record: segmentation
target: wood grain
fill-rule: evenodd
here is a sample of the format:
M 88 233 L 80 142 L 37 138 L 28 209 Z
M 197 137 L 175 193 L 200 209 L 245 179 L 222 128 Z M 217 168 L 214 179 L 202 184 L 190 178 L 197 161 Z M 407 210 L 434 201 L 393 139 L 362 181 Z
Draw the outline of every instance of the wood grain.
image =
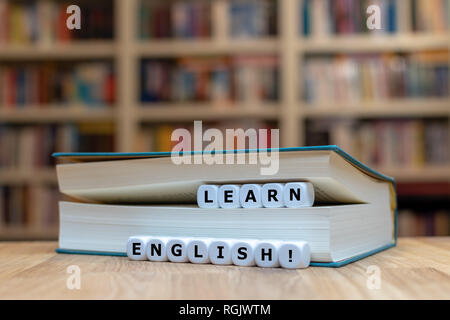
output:
M 450 236 L 442 238 L 409 238 L 399 239 L 399 246 L 338 269 L 313 267 L 301 270 L 267 269 L 253 267 L 249 268 L 242 267 L 167 263 L 153 263 L 145 261 L 131 261 L 124 257 L 115 257 L 55 254 L 56 242 L 0 242 L 0 299 L 204 299 L 450 299 Z M 69 275 L 66 271 L 69 265 L 78 265 L 81 270 L 81 290 L 71 290 L 67 288 L 66 282 Z M 381 273 L 381 288 L 369 290 L 366 284 L 368 277 L 367 268 L 372 265 L 379 266 Z

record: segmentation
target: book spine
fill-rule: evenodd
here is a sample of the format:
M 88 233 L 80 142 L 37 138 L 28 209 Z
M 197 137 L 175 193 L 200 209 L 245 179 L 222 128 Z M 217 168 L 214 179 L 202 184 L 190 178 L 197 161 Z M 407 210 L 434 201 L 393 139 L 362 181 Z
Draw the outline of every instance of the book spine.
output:
M 66 11 L 68 5 L 48 0 L 39 0 L 35 2 L 20 2 L 5 0 L 0 0 L 0 43 L 28 44 L 33 43 L 47 44 L 56 41 L 65 42 L 74 40 L 89 39 L 112 39 L 113 31 L 112 18 L 114 14 L 110 4 L 102 2 L 90 2 L 83 5 L 83 27 L 79 30 L 67 30 L 66 25 L 67 14 Z
M 304 62 L 303 83 L 304 96 L 310 107 L 323 102 L 339 101 L 344 102 L 354 102 L 371 100 L 380 101 L 396 98 L 421 97 L 448 97 L 449 79 L 449 71 L 447 57 L 430 56 L 426 53 L 422 56 L 412 55 L 377 55 L 367 56 L 344 55 L 333 57 L 308 57 Z
M 138 14 L 138 34 L 141 39 L 182 38 L 200 38 L 210 36 L 211 32 L 211 5 L 209 1 L 200 1 L 184 2 L 180 1 L 174 2 L 155 2 L 147 0 L 142 0 L 140 6 L 140 11 Z
M 115 77 L 111 64 L 106 62 L 88 63 L 76 63 L 69 67 L 62 64 L 54 67 L 47 64 L 27 64 L 21 67 L 8 65 L 0 65 L 0 81 L 4 84 L 0 98 L 0 108 L 29 108 L 34 106 L 52 103 L 57 104 L 75 104 L 80 103 L 86 105 L 112 105 L 115 99 L 114 95 Z
M 15 227 L 27 227 L 35 229 L 40 228 L 56 227 L 58 222 L 58 211 L 57 204 L 61 197 L 57 187 L 41 186 L 33 186 L 0 186 L 0 228 Z
M 335 34 L 354 34 L 372 32 L 380 33 L 381 32 L 393 33 L 397 32 L 397 4 L 398 0 L 373 0 L 369 1 L 353 0 L 304 0 L 301 8 L 302 24 L 301 34 L 306 37 L 310 36 L 323 37 Z M 382 30 L 371 31 L 367 29 L 366 20 L 367 15 L 365 9 L 371 4 L 376 4 L 381 8 L 382 24 Z
M 426 236 L 448 236 L 450 233 L 450 211 L 444 209 L 433 211 L 405 209 L 398 212 L 398 236 L 403 237 Z
M 339 145 L 346 151 L 370 166 L 385 168 L 421 168 L 427 165 L 445 165 L 450 159 L 450 155 L 446 147 L 449 142 L 449 127 L 445 120 L 379 120 L 368 122 L 336 122 L 332 125 L 327 123 L 320 125 L 307 127 L 307 136 L 324 137 L 320 140 L 307 141 L 307 145 L 325 145 L 330 144 Z M 322 134 L 323 130 L 330 134 Z
M 218 102 L 231 101 L 233 97 L 238 101 L 276 101 L 278 97 L 278 62 L 276 58 L 271 56 L 240 56 L 233 58 L 231 63 L 225 58 L 198 59 L 192 58 L 187 58 L 180 60 L 160 60 L 154 59 L 144 60 L 141 66 L 141 102 L 198 101 L 207 101 Z M 248 81 L 251 77 L 252 81 Z M 171 85 L 163 85 L 167 83 Z
M 230 1 L 229 6 L 229 16 L 231 32 L 231 36 L 235 38 L 262 37 L 268 36 L 276 34 L 276 3 L 272 0 L 264 0 L 258 1 L 248 0 L 240 1 Z

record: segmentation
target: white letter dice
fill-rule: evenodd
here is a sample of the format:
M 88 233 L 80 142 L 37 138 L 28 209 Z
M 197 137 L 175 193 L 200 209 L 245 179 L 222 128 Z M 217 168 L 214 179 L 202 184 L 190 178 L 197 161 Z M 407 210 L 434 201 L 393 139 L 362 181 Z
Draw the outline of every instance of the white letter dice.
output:
M 314 189 L 312 184 L 308 182 L 294 182 L 290 183 L 286 183 L 283 190 L 283 195 L 284 205 L 287 207 L 292 208 L 305 207 L 309 207 L 313 206 L 314 200 Z
M 240 191 L 240 201 L 241 207 L 246 208 L 258 208 L 262 207 L 261 194 L 261 186 L 257 184 L 245 184 L 241 186 Z
M 197 193 L 197 202 L 199 207 L 202 208 L 217 208 L 219 207 L 218 198 L 219 187 L 215 185 L 202 185 L 198 188 Z
M 218 198 L 218 202 L 220 207 L 223 208 L 239 208 L 240 206 L 239 196 L 240 186 L 238 185 L 223 185 L 219 187 Z
M 286 207 L 290 208 L 311 207 L 314 203 L 314 186 L 309 182 L 290 182 L 285 184 L 281 183 L 268 183 L 263 185 L 255 184 L 242 184 L 244 185 L 229 184 L 220 186 L 212 185 L 201 185 L 197 191 L 197 203 L 200 208 L 259 208 L 263 207 L 268 208 L 277 208 Z
M 261 195 L 262 193 L 262 203 L 264 207 L 269 208 L 279 208 L 284 206 L 283 195 L 283 188 L 284 188 L 283 184 L 279 183 L 269 183 L 263 185 Z
M 311 254 L 309 244 L 304 241 L 275 241 L 269 240 L 265 241 L 259 240 L 196 238 L 166 237 L 138 236 L 133 236 L 128 239 L 127 246 L 127 254 L 130 259 L 135 260 L 165 261 L 176 262 L 189 262 L 199 264 L 203 264 L 210 263 L 218 265 L 255 266 L 269 268 L 280 267 L 290 269 L 306 268 L 310 265 Z

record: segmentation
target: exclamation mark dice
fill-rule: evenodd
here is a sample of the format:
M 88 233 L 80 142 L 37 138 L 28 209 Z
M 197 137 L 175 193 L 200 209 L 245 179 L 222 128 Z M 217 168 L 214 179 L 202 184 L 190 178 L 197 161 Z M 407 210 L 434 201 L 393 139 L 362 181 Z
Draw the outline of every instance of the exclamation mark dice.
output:
M 289 269 L 305 268 L 309 266 L 311 256 L 309 242 L 299 241 L 289 242 L 284 243 L 279 247 L 278 254 L 279 262 L 281 267 Z

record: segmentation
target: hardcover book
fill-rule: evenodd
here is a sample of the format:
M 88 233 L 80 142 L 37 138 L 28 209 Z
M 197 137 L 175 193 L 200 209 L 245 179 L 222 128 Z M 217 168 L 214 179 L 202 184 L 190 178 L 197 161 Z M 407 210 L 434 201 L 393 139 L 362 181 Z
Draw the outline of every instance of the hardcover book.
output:
M 58 252 L 65 253 L 116 255 L 126 256 L 126 244 L 129 237 L 138 234 L 155 236 L 228 238 L 241 239 L 307 241 L 311 248 L 311 265 L 338 267 L 396 245 L 396 200 L 394 180 L 366 166 L 336 146 L 318 146 L 312 147 L 269 149 L 263 152 L 279 152 L 279 167 L 277 173 L 270 175 L 260 175 L 261 164 L 193 164 L 178 165 L 172 162 L 171 152 L 143 153 L 58 153 L 54 154 L 61 162 L 56 166 L 60 191 L 77 201 L 60 203 L 60 231 Z M 301 181 L 309 182 L 314 186 L 315 200 L 313 207 L 295 208 L 261 208 L 211 209 L 199 208 L 196 204 L 197 189 L 203 184 L 232 184 Z M 244 153 L 246 157 L 264 150 L 233 150 L 217 152 L 224 155 Z M 193 151 L 183 153 L 187 156 L 202 157 L 206 153 Z

